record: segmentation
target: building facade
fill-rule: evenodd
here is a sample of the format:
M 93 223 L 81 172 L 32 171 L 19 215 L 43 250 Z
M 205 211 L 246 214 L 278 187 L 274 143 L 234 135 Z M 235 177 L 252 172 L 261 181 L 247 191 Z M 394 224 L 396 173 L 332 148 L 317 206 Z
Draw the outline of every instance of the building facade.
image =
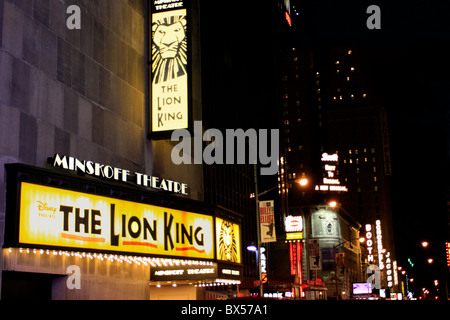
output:
M 174 121 L 188 116 L 188 127 L 192 131 L 194 122 L 203 120 L 199 0 L 179 2 L 174 8 L 149 1 L 20 1 L 0 0 L 0 188 L 1 298 L 86 299 L 209 299 L 223 296 L 209 288 L 220 287 L 234 294 L 243 277 L 240 232 L 244 205 L 218 207 L 209 195 L 205 203 L 204 168 L 202 163 L 183 164 L 172 162 L 172 151 L 177 142 L 170 140 L 170 132 L 179 125 Z M 171 79 L 187 81 L 186 91 L 181 92 L 181 83 L 160 85 Z M 170 36 L 177 40 L 177 51 L 165 50 Z M 172 112 L 167 109 L 186 99 L 185 109 Z M 160 61 L 178 69 L 176 74 L 165 73 Z M 216 259 L 229 262 L 228 267 L 220 267 Z M 224 227 L 229 238 L 224 247 Z M 81 17 L 79 28 L 73 22 Z M 163 124 L 168 126 L 162 130 L 156 129 Z M 175 122 L 172 128 L 166 121 Z

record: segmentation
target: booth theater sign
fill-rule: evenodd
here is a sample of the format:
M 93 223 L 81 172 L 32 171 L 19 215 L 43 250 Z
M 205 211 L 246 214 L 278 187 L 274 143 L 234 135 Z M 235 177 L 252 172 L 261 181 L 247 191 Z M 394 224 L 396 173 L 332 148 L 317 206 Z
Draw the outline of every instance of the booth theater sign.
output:
M 211 216 L 145 204 L 39 185 L 21 181 L 20 186 L 18 233 L 18 244 L 22 246 L 50 246 L 57 247 L 86 249 L 155 255 L 163 255 L 209 259 L 214 259 L 214 218 Z

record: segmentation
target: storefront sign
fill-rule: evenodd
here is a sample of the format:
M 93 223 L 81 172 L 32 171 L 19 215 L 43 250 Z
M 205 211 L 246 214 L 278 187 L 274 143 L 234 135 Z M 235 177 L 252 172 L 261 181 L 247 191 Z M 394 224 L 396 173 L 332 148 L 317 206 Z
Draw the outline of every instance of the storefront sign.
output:
M 259 204 L 260 215 L 261 237 L 261 242 L 276 242 L 275 220 L 274 217 L 274 201 L 273 200 L 269 201 L 260 201 Z
M 151 130 L 153 133 L 158 132 L 166 132 L 178 129 L 187 129 L 189 125 L 189 91 L 188 87 L 189 79 L 188 68 L 189 54 L 188 31 L 188 22 L 189 18 L 185 7 L 183 1 L 175 0 L 168 1 L 154 0 L 152 8 L 151 43 L 151 93 L 152 97 L 151 102 Z
M 218 218 L 216 218 L 216 241 L 217 259 L 219 260 L 232 262 L 237 263 L 241 263 L 241 255 L 240 232 L 240 225 Z
M 137 185 L 159 190 L 171 192 L 177 194 L 188 195 L 187 191 L 188 187 L 187 184 L 182 183 L 166 179 L 162 179 L 155 176 L 149 176 L 145 174 L 136 172 L 133 174 L 128 170 L 87 160 L 79 160 L 79 159 L 67 156 L 62 156 L 57 153 L 51 161 L 53 167 L 58 167 L 67 170 L 79 172 L 83 174 L 120 182 L 133 182 Z
M 308 239 L 308 249 L 310 260 L 310 270 L 321 270 L 322 268 L 322 263 L 320 258 L 319 245 L 319 240 L 315 239 Z
M 200 214 L 122 200 L 22 182 L 20 196 L 19 244 L 24 245 L 30 245 L 49 246 L 135 253 L 214 259 L 213 217 Z
M 299 232 L 303 231 L 303 217 L 301 216 L 287 216 L 285 219 L 285 231 L 288 232 Z
M 173 266 L 160 266 L 150 268 L 150 281 L 166 281 L 189 280 L 208 280 L 217 278 L 218 273 L 217 265 L 215 262 L 214 264 L 205 266 L 191 266 L 187 265 Z

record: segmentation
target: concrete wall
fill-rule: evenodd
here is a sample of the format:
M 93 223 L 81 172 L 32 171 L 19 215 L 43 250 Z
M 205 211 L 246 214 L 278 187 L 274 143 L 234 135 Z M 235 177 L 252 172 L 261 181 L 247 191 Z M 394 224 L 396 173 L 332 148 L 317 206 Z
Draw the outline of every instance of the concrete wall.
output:
M 3 244 L 5 225 L 5 164 L 18 162 L 41 167 L 46 167 L 46 159 L 56 153 L 101 163 L 184 182 L 189 185 L 190 198 L 203 200 L 203 180 L 201 165 L 192 170 L 177 167 L 171 163 L 170 154 L 172 143 L 168 141 L 152 141 L 147 138 L 148 109 L 147 66 L 147 49 L 146 0 L 0 0 L 0 244 Z M 69 16 L 66 12 L 68 5 L 78 5 L 81 9 L 81 30 L 69 30 L 66 26 L 66 21 Z M 197 120 L 201 119 L 200 72 L 198 68 L 193 76 L 196 83 L 193 89 L 194 115 Z M 193 66 L 199 66 L 198 41 L 193 41 L 197 54 L 193 58 Z M 33 269 L 37 262 L 32 259 L 28 263 Z M 3 256 L 0 251 L 0 264 L 4 265 Z M 148 292 L 144 292 L 140 296 L 148 299 Z M 37 267 L 33 272 L 46 272 Z M 131 296 L 138 298 L 134 291 Z

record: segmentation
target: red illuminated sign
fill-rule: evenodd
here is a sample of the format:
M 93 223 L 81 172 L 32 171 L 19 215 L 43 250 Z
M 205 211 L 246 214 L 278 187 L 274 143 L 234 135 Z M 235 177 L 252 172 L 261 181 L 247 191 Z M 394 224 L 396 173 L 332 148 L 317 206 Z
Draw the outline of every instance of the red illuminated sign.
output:
M 292 241 L 294 242 L 290 242 L 290 260 L 291 274 L 294 275 L 298 275 L 300 279 L 301 277 L 301 270 L 302 252 L 303 250 L 302 243 L 298 241 Z
M 285 15 L 285 17 L 290 27 L 291 26 L 292 28 L 292 22 L 289 14 L 286 10 Z
M 447 266 L 450 267 L 450 242 L 446 242 L 446 250 L 447 262 Z

